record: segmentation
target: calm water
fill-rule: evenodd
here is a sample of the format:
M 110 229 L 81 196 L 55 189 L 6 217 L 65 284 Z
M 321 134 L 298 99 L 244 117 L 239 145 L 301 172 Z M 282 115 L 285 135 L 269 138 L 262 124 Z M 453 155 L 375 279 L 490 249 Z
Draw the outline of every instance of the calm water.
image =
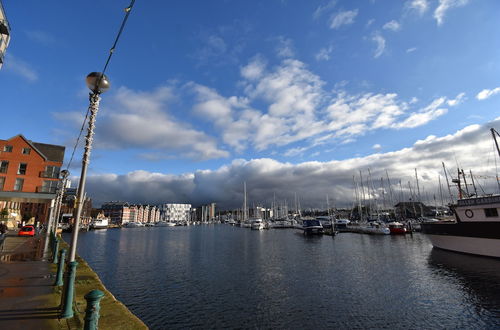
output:
M 343 233 L 335 237 L 304 237 L 293 230 L 277 230 L 257 231 L 224 225 L 204 226 L 116 229 L 80 233 L 78 252 L 93 267 L 109 290 L 152 329 L 197 328 L 243 328 L 304 329 L 337 328 L 478 329 L 500 329 L 500 260 L 462 255 L 433 249 L 426 237 L 419 234 L 396 237 Z

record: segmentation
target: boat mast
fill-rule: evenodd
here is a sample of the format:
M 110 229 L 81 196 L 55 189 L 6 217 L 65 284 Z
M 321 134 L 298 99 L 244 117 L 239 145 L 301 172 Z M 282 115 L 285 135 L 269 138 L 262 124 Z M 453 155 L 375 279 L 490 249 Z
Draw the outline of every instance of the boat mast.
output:
M 419 203 L 420 211 L 420 216 L 423 217 L 422 201 L 421 198 L 419 184 L 417 172 L 417 168 L 415 168 L 416 185 L 417 187 L 417 198 Z
M 474 193 L 476 197 L 477 195 L 477 189 L 476 187 L 474 178 L 471 170 L 469 170 L 470 172 L 471 179 L 474 190 Z
M 449 182 L 446 169 L 444 162 L 442 162 L 442 164 L 446 180 L 449 193 L 450 199 L 450 204 L 453 203 L 453 197 L 449 183 Z
M 244 201 L 243 210 L 243 221 L 246 221 L 247 219 L 247 195 L 246 186 L 246 182 L 244 182 Z
M 500 150 L 498 142 L 496 138 L 497 134 L 498 135 L 500 134 L 493 128 L 490 129 L 490 130 L 492 134 L 497 151 L 497 152 L 500 158 Z M 499 191 L 500 189 L 500 181 L 497 173 L 496 178 L 497 176 L 497 183 L 499 187 Z M 496 163 L 496 158 L 495 160 L 495 165 Z

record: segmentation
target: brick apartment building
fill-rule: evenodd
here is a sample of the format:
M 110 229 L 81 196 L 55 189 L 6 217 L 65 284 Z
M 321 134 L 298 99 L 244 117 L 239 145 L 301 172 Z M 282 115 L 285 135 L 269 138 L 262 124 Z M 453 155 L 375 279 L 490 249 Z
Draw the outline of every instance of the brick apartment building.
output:
M 21 221 L 23 217 L 35 218 L 35 220 L 44 223 L 48 220 L 48 215 L 51 201 L 54 199 L 59 181 L 60 169 L 63 163 L 65 147 L 61 146 L 30 141 L 22 135 L 18 135 L 6 140 L 0 140 L 0 210 L 6 210 L 11 221 Z

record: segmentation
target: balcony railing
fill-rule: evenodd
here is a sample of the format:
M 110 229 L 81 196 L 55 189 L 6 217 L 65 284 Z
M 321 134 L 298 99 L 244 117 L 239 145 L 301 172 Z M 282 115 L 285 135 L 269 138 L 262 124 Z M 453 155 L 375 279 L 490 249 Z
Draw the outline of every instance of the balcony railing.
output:
M 37 191 L 39 193 L 49 193 L 53 194 L 56 193 L 57 187 L 53 187 L 37 186 L 36 192 Z

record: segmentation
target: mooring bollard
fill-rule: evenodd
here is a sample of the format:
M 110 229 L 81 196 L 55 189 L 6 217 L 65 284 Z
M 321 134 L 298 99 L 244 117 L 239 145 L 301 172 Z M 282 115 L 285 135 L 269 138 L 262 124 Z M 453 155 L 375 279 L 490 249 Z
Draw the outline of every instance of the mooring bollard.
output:
M 99 290 L 92 290 L 84 296 L 87 302 L 85 313 L 84 324 L 84 330 L 96 330 L 98 327 L 99 314 L 100 306 L 100 300 L 104 297 L 104 293 Z
M 58 263 L 58 257 L 59 243 L 59 239 L 56 239 L 54 246 L 53 257 L 53 263 L 56 264 Z
M 58 266 L 56 280 L 54 285 L 57 286 L 62 286 L 63 284 L 63 274 L 65 261 L 66 249 L 61 249 Z
M 61 318 L 70 318 L 74 316 L 73 308 L 74 286 L 75 279 L 76 273 L 76 267 L 79 262 L 73 261 L 68 263 L 67 272 L 65 291 L 62 296 L 62 309 Z

